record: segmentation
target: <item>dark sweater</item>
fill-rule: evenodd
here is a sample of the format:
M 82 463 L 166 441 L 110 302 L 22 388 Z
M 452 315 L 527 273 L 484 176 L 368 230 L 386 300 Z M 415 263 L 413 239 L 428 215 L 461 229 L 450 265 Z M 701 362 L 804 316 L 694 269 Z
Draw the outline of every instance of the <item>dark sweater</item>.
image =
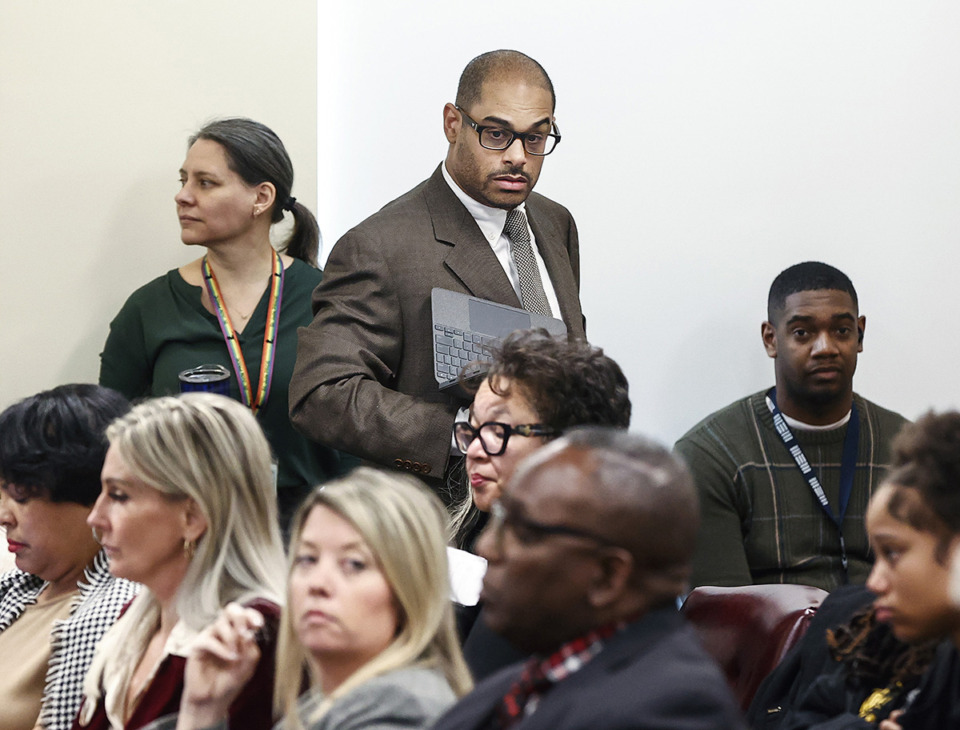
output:
M 936 656 L 928 671 L 924 677 L 916 697 L 905 714 L 899 719 L 902 730 L 960 730 L 960 653 L 955 646 L 948 641 L 944 641 L 938 648 Z
M 230 386 L 232 398 L 240 399 L 236 378 L 217 318 L 201 305 L 201 288 L 188 284 L 175 269 L 135 291 L 114 319 L 101 357 L 100 384 L 117 390 L 130 399 L 179 393 L 178 372 L 202 364 L 221 364 L 231 372 Z M 293 428 L 288 415 L 288 386 L 296 359 L 297 330 L 312 320 L 311 293 L 322 278 L 321 272 L 295 259 L 285 272 L 273 378 L 268 400 L 258 413 L 257 417 L 278 459 L 278 485 L 279 489 L 310 488 L 340 472 L 340 457 L 334 450 L 312 443 Z M 254 385 L 258 382 L 269 292 L 265 292 L 239 338 L 249 373 Z
M 815 586 L 830 591 L 845 582 L 837 528 L 825 513 L 776 431 L 762 391 L 736 402 L 701 421 L 676 443 L 675 450 L 691 468 L 700 497 L 702 521 L 691 584 L 727 586 L 788 582 Z M 869 498 L 882 479 L 890 461 L 889 442 L 907 420 L 856 395 L 854 401 L 860 417 L 860 436 L 854 481 L 843 527 L 849 561 L 849 583 L 865 583 L 873 561 L 863 521 Z M 820 481 L 832 507 L 837 510 L 843 444 L 847 426 L 827 431 L 793 431 Z

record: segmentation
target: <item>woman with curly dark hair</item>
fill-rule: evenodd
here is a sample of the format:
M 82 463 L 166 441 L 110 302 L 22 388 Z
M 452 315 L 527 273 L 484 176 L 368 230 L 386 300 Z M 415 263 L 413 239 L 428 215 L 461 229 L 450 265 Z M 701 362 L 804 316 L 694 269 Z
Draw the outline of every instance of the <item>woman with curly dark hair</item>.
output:
M 498 499 L 502 486 L 522 458 L 573 426 L 600 425 L 624 428 L 629 426 L 631 411 L 627 381 L 620 367 L 600 349 L 583 342 L 552 337 L 545 329 L 517 331 L 506 338 L 485 363 L 486 373 L 475 394 L 468 420 L 454 423 L 454 440 L 465 458 L 467 491 L 454 511 L 451 530 L 454 541 L 468 550 L 477 534 L 476 523 L 483 523 L 492 503 Z
M 882 730 L 909 730 L 960 727 L 960 590 L 960 493 L 960 412 L 930 413 L 903 429 L 894 442 L 895 462 L 882 488 L 874 495 L 867 513 L 867 527 L 877 559 L 867 585 L 877 596 L 874 606 L 877 620 L 886 623 L 897 638 L 909 642 L 944 640 L 916 695 L 910 697 L 905 706 L 879 725 Z
M 545 329 L 514 331 L 494 350 L 485 366 L 485 375 L 476 392 L 467 420 L 454 423 L 454 441 L 465 456 L 466 490 L 450 524 L 452 542 L 470 551 L 493 503 L 499 498 L 503 485 L 523 458 L 574 426 L 593 425 L 628 428 L 631 414 L 627 380 L 619 366 L 600 349 L 583 342 L 552 337 Z M 459 615 L 461 633 L 468 634 L 464 644 L 465 657 L 477 680 L 508 664 L 525 656 L 487 628 L 472 609 L 462 609 Z
M 917 686 L 933 657 L 937 644 L 936 639 L 914 643 L 899 641 L 887 623 L 878 622 L 874 607 L 869 605 L 856 612 L 850 621 L 826 632 L 826 644 L 831 660 L 823 669 L 823 673 L 802 692 L 797 707 L 785 717 L 781 723 L 757 724 L 758 728 L 779 727 L 785 730 L 833 730 L 875 727 L 893 711 L 903 706 Z

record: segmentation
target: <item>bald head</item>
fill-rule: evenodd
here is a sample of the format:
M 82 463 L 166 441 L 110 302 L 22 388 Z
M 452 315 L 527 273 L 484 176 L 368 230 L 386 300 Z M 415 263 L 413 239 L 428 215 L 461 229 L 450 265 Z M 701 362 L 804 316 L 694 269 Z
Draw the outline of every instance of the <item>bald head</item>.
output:
M 543 67 L 536 61 L 523 53 L 512 50 L 498 50 L 485 53 L 473 59 L 465 68 L 460 78 L 456 99 L 457 106 L 464 109 L 469 109 L 480 102 L 483 86 L 485 82 L 519 81 L 548 90 L 551 98 L 551 109 L 555 109 L 556 98 L 552 82 Z
M 483 589 L 487 625 L 528 651 L 545 652 L 589 630 L 615 621 L 635 618 L 655 609 L 672 607 L 676 598 L 686 590 L 699 520 L 697 498 L 688 471 L 665 448 L 624 431 L 601 427 L 579 428 L 531 454 L 517 469 L 505 487 L 493 520 L 478 542 L 478 552 L 489 561 Z
M 698 501 L 691 477 L 686 467 L 665 448 L 651 440 L 622 431 L 604 428 L 580 428 L 572 431 L 538 453 L 525 464 L 527 468 L 534 469 L 568 453 L 578 453 L 585 457 L 578 462 L 585 478 L 577 482 L 583 489 L 577 500 L 581 520 L 589 517 L 594 533 L 629 551 L 640 568 L 680 572 L 687 576 L 699 525 Z

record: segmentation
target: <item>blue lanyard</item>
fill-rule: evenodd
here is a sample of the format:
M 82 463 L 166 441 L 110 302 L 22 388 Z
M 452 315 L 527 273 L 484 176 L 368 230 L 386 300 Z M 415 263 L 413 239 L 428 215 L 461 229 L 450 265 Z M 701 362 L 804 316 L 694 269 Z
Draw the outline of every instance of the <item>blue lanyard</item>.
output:
M 772 388 L 767 395 L 767 404 L 773 418 L 775 428 L 824 511 L 837 528 L 840 540 L 841 558 L 845 579 L 849 581 L 847 553 L 842 528 L 842 524 L 851 495 L 859 442 L 860 423 L 856 405 L 852 404 L 851 411 L 843 446 L 840 477 L 840 503 L 839 516 L 835 514 L 813 469 L 785 420 L 776 403 L 776 388 Z

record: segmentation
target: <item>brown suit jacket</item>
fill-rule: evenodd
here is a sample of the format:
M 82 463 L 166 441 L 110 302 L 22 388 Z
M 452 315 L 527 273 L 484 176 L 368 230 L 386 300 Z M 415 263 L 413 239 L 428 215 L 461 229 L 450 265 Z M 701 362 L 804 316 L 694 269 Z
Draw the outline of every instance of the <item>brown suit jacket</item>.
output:
M 460 394 L 439 391 L 433 369 L 431 289 L 437 287 L 462 292 L 516 307 L 522 307 L 513 287 L 472 216 L 451 191 L 439 167 L 429 179 L 347 232 L 335 245 L 325 266 L 323 280 L 313 294 L 314 321 L 299 331 L 297 360 L 290 388 L 291 417 L 296 427 L 314 440 L 374 462 L 441 479 L 449 457 L 452 426 L 457 409 L 466 403 Z M 579 302 L 579 251 L 576 224 L 565 208 L 533 192 L 526 202 L 527 215 L 559 301 L 561 314 L 571 336 L 584 338 L 584 324 Z

